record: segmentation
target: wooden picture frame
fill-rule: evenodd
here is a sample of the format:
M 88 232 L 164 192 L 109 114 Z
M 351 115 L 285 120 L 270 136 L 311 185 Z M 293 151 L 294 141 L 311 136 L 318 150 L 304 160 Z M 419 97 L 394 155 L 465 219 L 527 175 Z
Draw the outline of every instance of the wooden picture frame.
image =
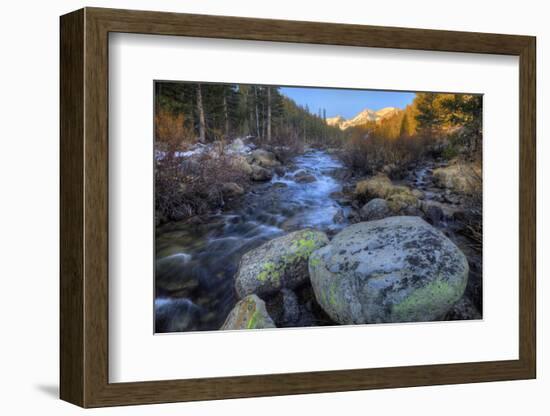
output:
M 536 41 L 534 37 L 524 36 L 336 24 L 92 8 L 86 8 L 61 16 L 61 121 L 61 158 L 60 335 L 60 395 L 62 399 L 83 407 L 93 407 L 342 391 L 536 378 L 536 291 L 535 287 L 536 211 L 535 142 L 536 112 Z M 338 45 L 509 55 L 519 56 L 520 74 L 520 132 L 520 189 L 519 230 L 520 234 L 519 301 L 519 359 L 515 360 L 298 373 L 126 383 L 109 383 L 108 370 L 108 35 L 113 32 Z

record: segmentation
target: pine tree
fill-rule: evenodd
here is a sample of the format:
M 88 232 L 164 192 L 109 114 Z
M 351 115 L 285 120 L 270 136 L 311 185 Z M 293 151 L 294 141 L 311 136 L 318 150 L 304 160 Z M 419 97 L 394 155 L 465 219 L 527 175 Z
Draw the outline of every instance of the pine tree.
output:
M 437 131 L 440 126 L 440 115 L 437 103 L 438 94 L 434 93 L 418 93 L 414 101 L 415 106 L 418 112 L 416 116 L 416 120 L 420 129 L 430 136 L 433 136 Z

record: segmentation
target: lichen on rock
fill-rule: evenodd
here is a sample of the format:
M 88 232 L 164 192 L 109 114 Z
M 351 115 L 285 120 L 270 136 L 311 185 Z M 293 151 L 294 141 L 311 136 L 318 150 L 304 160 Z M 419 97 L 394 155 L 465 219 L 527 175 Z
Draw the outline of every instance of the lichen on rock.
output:
M 255 295 L 249 295 L 239 301 L 231 311 L 220 329 L 223 330 L 250 329 L 275 328 L 275 324 L 269 315 L 266 309 L 265 302 Z
M 235 277 L 235 288 L 239 299 L 253 293 L 260 296 L 272 294 L 284 287 L 292 289 L 307 281 L 309 277 L 307 267 L 309 257 L 312 252 L 328 243 L 328 237 L 322 232 L 309 229 L 304 229 L 270 240 L 259 247 L 244 254 L 240 262 L 238 271 Z
M 329 244 L 310 255 L 309 268 L 311 281 L 317 301 L 327 314 L 334 320 L 342 324 L 425 321 L 431 321 L 442 317 L 463 295 L 468 279 L 469 267 L 465 255 L 446 236 L 418 217 L 401 216 L 360 223 L 348 227 L 335 236 Z

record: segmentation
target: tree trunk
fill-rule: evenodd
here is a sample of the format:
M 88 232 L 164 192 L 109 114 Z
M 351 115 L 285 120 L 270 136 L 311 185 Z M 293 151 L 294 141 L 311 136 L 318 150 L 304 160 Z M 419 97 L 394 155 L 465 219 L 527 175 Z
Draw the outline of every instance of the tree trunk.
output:
M 199 116 L 199 141 L 203 144 L 206 140 L 205 132 L 206 128 L 205 123 L 205 118 L 202 97 L 201 84 L 197 84 L 197 109 Z
M 255 86 L 254 85 L 255 104 L 255 108 L 256 128 L 256 134 L 258 138 L 261 136 L 260 132 L 259 119 L 258 104 L 258 100 L 257 87 Z
M 229 137 L 229 120 L 228 109 L 227 98 L 224 90 L 223 103 L 223 107 L 225 123 L 225 136 Z
M 267 87 L 267 140 L 269 144 L 271 141 L 271 87 Z

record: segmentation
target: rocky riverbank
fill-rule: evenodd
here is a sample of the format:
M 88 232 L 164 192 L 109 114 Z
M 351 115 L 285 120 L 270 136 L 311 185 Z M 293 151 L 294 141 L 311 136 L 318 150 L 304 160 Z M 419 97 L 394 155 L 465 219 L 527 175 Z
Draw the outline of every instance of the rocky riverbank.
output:
M 247 183 L 224 184 L 226 202 L 221 210 L 203 216 L 157 226 L 156 250 L 156 328 L 158 332 L 224 329 L 244 329 L 322 325 L 462 319 L 477 319 L 481 317 L 481 250 L 461 233 L 469 171 L 440 161 L 426 161 L 421 165 L 412 166 L 397 179 L 393 179 L 391 166 L 374 176 L 364 178 L 352 176 L 331 151 L 311 150 L 290 159 L 277 156 L 277 149 L 256 148 L 242 141 L 235 141 L 228 148 L 233 163 L 249 176 Z

